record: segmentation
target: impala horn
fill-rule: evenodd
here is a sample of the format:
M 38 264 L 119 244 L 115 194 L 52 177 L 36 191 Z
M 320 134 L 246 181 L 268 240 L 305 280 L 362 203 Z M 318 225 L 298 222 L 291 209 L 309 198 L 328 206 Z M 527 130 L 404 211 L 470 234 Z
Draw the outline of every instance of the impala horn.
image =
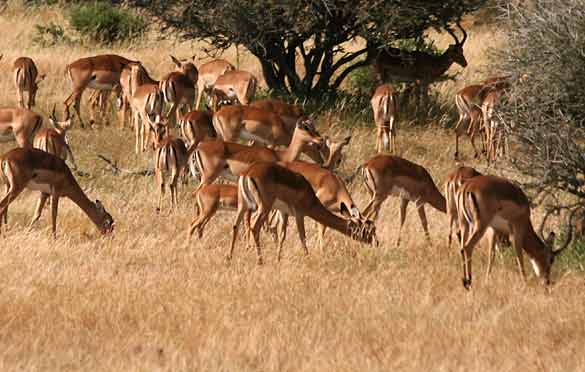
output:
M 559 249 L 553 251 L 553 254 L 556 256 L 560 253 L 565 249 L 567 248 L 572 239 L 573 228 L 572 221 L 574 215 L 578 208 L 574 208 L 570 213 L 567 219 L 568 229 L 567 236 L 565 241 L 561 246 Z
M 51 121 L 54 121 L 52 122 L 57 123 L 56 112 L 56 104 L 54 104 L 52 111 L 49 117 Z
M 445 28 L 448 33 L 452 36 L 455 41 L 456 46 L 457 45 L 460 45 L 460 43 L 457 37 L 453 31 L 450 27 L 451 26 L 445 25 Z
M 467 34 L 465 30 L 463 28 L 460 23 L 460 21 L 459 19 L 456 23 L 456 24 L 463 34 L 463 38 L 461 42 L 459 43 L 462 45 L 464 44 L 467 38 Z
M 543 219 L 541 222 L 541 223 L 538 230 L 538 234 L 543 241 L 544 239 L 544 229 L 547 220 L 553 212 L 553 209 L 548 209 L 550 210 L 547 210 Z

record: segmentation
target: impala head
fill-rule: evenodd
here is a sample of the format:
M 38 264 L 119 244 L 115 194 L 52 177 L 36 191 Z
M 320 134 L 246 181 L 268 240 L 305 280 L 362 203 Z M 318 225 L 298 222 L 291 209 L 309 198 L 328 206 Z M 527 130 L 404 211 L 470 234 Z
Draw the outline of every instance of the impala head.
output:
M 456 24 L 463 34 L 463 39 L 460 41 L 452 30 L 448 27 L 446 27 L 447 32 L 454 38 L 456 44 L 451 44 L 448 48 L 445 53 L 453 62 L 458 64 L 462 67 L 467 67 L 467 62 L 464 55 L 463 50 L 463 46 L 467 38 L 467 34 L 465 30 L 461 26 L 459 21 L 457 21 Z
M 554 232 L 550 232 L 548 236 L 544 239 L 543 231 L 547 220 L 551 213 L 549 210 L 545 215 L 539 229 L 541 249 L 535 250 L 534 257 L 529 257 L 536 275 L 544 280 L 545 285 L 550 285 L 550 276 L 551 268 L 557 255 L 567 248 L 572 238 L 573 231 L 572 220 L 577 209 L 573 209 L 569 214 L 567 218 L 567 234 L 564 242 L 556 249 L 554 249 L 556 239 L 556 235 Z
M 49 117 L 49 121 L 57 130 L 61 132 L 65 132 L 71 128 L 71 119 L 68 105 L 64 105 L 65 107 L 65 116 L 63 120 L 61 121 L 58 120 L 56 114 L 56 105 L 54 105 L 53 109 Z
M 160 142 L 165 138 L 168 132 L 168 124 L 167 120 L 163 118 L 159 115 L 157 115 L 153 123 L 149 123 L 150 127 L 149 129 L 151 133 L 153 141 L 153 150 L 159 147 Z
M 107 234 L 113 232 L 115 224 L 112 216 L 108 213 L 103 205 L 99 199 L 94 202 L 97 212 L 99 221 L 99 228 L 102 234 Z
M 342 159 L 342 153 L 343 147 L 347 146 L 351 140 L 351 136 L 346 136 L 342 141 L 338 142 L 332 141 L 329 137 L 325 137 L 325 145 L 323 148 L 323 152 L 326 158 L 326 160 L 322 167 L 332 170 L 338 168 L 341 163 Z
M 304 144 L 311 144 L 319 146 L 322 146 L 323 140 L 321 136 L 315 127 L 312 119 L 308 117 L 298 119 L 293 135 L 293 139 L 295 137 L 299 137 Z
M 376 233 L 376 228 L 375 224 L 372 220 L 361 218 L 353 218 L 349 220 L 348 219 L 349 229 L 351 232 L 353 239 L 358 241 L 363 242 L 370 244 L 374 243 L 376 246 L 379 244 Z
M 180 60 L 171 55 L 169 56 L 181 72 L 185 74 L 190 80 L 196 83 L 198 79 L 198 71 L 194 63 L 196 56 L 194 56 L 190 59 L 186 59 Z

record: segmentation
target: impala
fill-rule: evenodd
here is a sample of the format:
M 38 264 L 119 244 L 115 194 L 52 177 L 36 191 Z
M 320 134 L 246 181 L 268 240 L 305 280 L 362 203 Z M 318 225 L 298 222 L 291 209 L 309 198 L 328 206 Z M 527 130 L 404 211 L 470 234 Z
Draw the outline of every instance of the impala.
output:
M 334 229 L 360 242 L 372 243 L 375 239 L 375 227 L 373 223 L 345 219 L 332 214 L 321 204 L 309 182 L 302 176 L 274 163 L 259 162 L 254 164 L 238 179 L 238 207 L 233 229 L 231 247 L 227 256 L 228 262 L 232 257 L 239 226 L 246 213 L 254 211 L 255 213 L 251 222 L 251 231 L 256 247 L 259 265 L 263 263 L 259 238 L 260 228 L 266 220 L 270 211 L 274 208 L 294 217 L 296 222 L 300 240 L 305 254 L 309 254 L 306 244 L 304 221 L 304 217 L 307 216 L 324 225 Z M 282 240 L 286 235 L 286 229 L 284 229 Z M 278 260 L 282 254 L 279 248 Z
M 514 246 L 518 265 L 521 275 L 525 279 L 522 250 L 526 252 L 537 276 L 543 279 L 545 284 L 550 284 L 550 273 L 555 257 L 567 247 L 572 237 L 572 227 L 571 222 L 574 210 L 569 214 L 568 223 L 568 232 L 566 240 L 559 249 L 553 251 L 554 233 L 550 234 L 544 241 L 541 237 L 548 213 L 544 219 L 540 229 L 541 238 L 537 235 L 533 228 L 530 218 L 530 203 L 523 191 L 518 187 L 505 179 L 493 176 L 478 176 L 465 181 L 457 195 L 458 218 L 461 232 L 461 251 L 463 262 L 463 284 L 465 288 L 470 289 L 472 282 L 471 259 L 473 249 L 484 234 L 488 233 L 489 255 L 487 274 L 489 277 L 495 252 L 495 243 L 494 238 L 496 231 L 510 235 Z
M 351 136 L 346 136 L 343 140 L 339 141 L 334 141 L 325 135 L 324 140 L 324 145 L 322 148 L 323 155 L 325 156 L 325 161 L 322 167 L 332 171 L 340 166 L 343 158 L 342 152 L 344 147 L 348 145 L 351 139 Z
M 475 168 L 464 166 L 460 166 L 449 174 L 445 182 L 444 191 L 446 202 L 446 211 L 449 223 L 448 247 L 450 248 L 452 240 L 453 227 L 457 224 L 458 228 L 457 194 L 463 183 L 470 178 L 482 175 Z
M 442 75 L 450 68 L 453 63 L 457 63 L 462 67 L 466 67 L 467 63 L 463 51 L 463 47 L 467 38 L 467 34 L 458 21 L 456 24 L 463 34 L 463 39 L 460 41 L 450 28 L 446 27 L 447 32 L 454 38 L 456 44 L 451 44 L 448 48 L 442 55 L 436 56 L 423 52 L 418 51 L 412 52 L 407 52 L 394 48 L 389 48 L 381 51 L 373 64 L 375 79 L 381 84 L 387 81 L 404 82 L 415 82 L 427 92 L 428 85 Z M 425 100 L 428 95 L 424 94 Z
M 254 107 L 268 111 L 278 114 L 284 123 L 288 131 L 292 132 L 294 129 L 297 121 L 301 118 L 305 116 L 304 112 L 298 105 L 290 104 L 278 99 L 263 99 L 251 102 L 249 106 Z
M 31 147 L 33 137 L 36 131 L 42 127 L 42 117 L 34 112 L 27 109 L 19 108 L 0 108 L 0 141 L 4 142 L 11 141 L 14 137 L 19 147 Z
M 72 85 L 73 91 L 70 96 L 66 99 L 65 104 L 69 107 L 73 102 L 76 114 L 82 128 L 84 127 L 84 123 L 81 117 L 80 110 L 81 99 L 84 91 L 88 87 L 93 89 L 110 91 L 120 84 L 120 76 L 124 68 L 133 62 L 123 57 L 116 55 L 97 55 L 99 56 L 88 57 L 79 59 L 66 66 L 66 74 L 68 75 Z
M 405 220 L 408 203 L 412 201 L 417 208 L 422 227 L 428 240 L 430 240 L 426 215 L 424 207 L 427 203 L 442 213 L 446 213 L 446 203 L 445 199 L 436 186 L 426 169 L 405 159 L 395 156 L 377 155 L 366 162 L 362 167 L 365 184 L 371 198 L 364 211 L 364 217 L 376 219 L 383 202 L 391 195 L 400 197 L 400 224 L 396 246 L 400 245 L 400 234 Z
M 237 208 L 237 186 L 233 184 L 210 184 L 202 187 L 195 192 L 196 206 L 195 216 L 190 225 L 188 236 L 191 237 L 196 232 L 199 239 L 203 237 L 203 232 L 207 224 L 219 209 L 231 210 L 235 211 Z
M 191 145 L 188 149 L 183 140 L 165 133 L 169 125 L 158 122 L 153 126 L 155 150 L 155 175 L 156 181 L 159 187 L 159 200 L 157 212 L 162 211 L 162 203 L 165 192 L 165 180 L 170 190 L 170 208 L 172 211 L 178 203 L 177 182 L 183 175 L 189 159 L 196 147 Z
M 311 185 L 316 196 L 323 206 L 332 213 L 345 219 L 362 219 L 361 213 L 353 201 L 343 181 L 331 171 L 318 165 L 301 161 L 294 161 L 290 162 L 279 162 L 278 165 L 303 176 Z M 322 248 L 324 236 L 326 229 L 326 225 L 320 223 L 319 236 L 319 244 Z M 285 230 L 287 222 L 288 216 L 281 212 L 281 230 Z M 279 251 L 283 244 L 285 234 L 280 233 Z
M 220 100 L 235 101 L 242 105 L 247 105 L 255 94 L 257 85 L 257 80 L 254 75 L 246 71 L 235 70 L 233 71 L 228 71 L 217 78 L 213 87 L 212 94 L 212 103 L 211 107 L 215 110 L 217 110 L 217 104 Z
M 276 150 L 264 147 L 256 146 L 247 146 L 219 140 L 200 143 L 195 154 L 196 161 L 201 175 L 201 182 L 199 188 L 214 181 L 221 174 L 226 175 L 226 170 L 236 176 L 242 174 L 253 162 L 260 161 L 267 161 L 271 162 L 282 161 L 292 161 L 297 159 L 304 145 L 310 143 L 321 144 L 322 139 L 312 126 L 305 121 L 299 121 L 296 128 L 291 141 L 287 148 L 283 150 Z
M 25 188 L 51 195 L 52 227 L 53 236 L 56 237 L 56 226 L 59 198 L 64 197 L 69 198 L 82 209 L 103 235 L 113 230 L 114 222 L 112 217 L 98 200 L 94 203 L 84 193 L 64 161 L 59 157 L 37 149 L 23 148 L 16 148 L 0 156 L 0 177 L 7 186 L 7 193 L 0 202 L 0 216 L 6 215 L 9 206 Z
M 162 116 L 163 106 L 163 98 L 159 87 L 158 82 L 154 83 L 144 68 L 141 63 L 132 63 L 130 66 L 130 74 L 128 90 L 130 95 L 129 100 L 132 109 L 135 134 L 135 150 L 137 154 L 141 152 L 145 151 L 148 139 L 149 127 L 153 125 L 155 118 Z
M 394 88 L 389 84 L 383 84 L 377 87 L 371 99 L 371 104 L 374 115 L 374 119 L 377 129 L 377 135 L 376 148 L 378 153 L 386 151 L 393 153 L 396 152 L 396 146 L 395 141 L 396 135 L 395 118 L 397 115 L 397 109 L 396 94 Z
M 179 116 L 179 120 L 181 131 L 181 136 L 185 139 L 188 146 L 192 145 L 196 148 L 201 141 L 217 138 L 217 134 L 213 126 L 212 121 L 213 114 L 209 109 L 206 111 L 192 111 L 182 116 Z M 196 177 L 196 171 L 193 157 L 189 159 L 189 164 L 190 172 L 193 177 Z
M 66 107 L 66 118 L 62 121 L 58 121 L 56 117 L 54 105 L 49 121 L 54 128 L 43 128 L 37 132 L 34 138 L 33 147 L 59 157 L 65 161 L 70 158 L 74 170 L 78 169 L 74 157 L 68 142 L 66 134 L 71 126 L 70 116 L 68 107 Z M 49 197 L 49 193 L 42 192 L 36 207 L 33 217 L 30 224 L 31 227 L 40 219 L 42 211 L 46 202 Z
M 37 68 L 33 60 L 28 57 L 19 57 L 14 61 L 13 66 L 14 81 L 17 93 L 17 95 L 20 107 L 31 109 L 36 103 L 36 96 L 38 88 L 38 84 L 45 79 L 46 75 L 44 74 L 39 75 Z M 24 91 L 28 92 L 28 98 L 26 106 L 24 100 Z
M 216 59 L 199 66 L 198 70 L 199 72 L 199 77 L 197 81 L 198 91 L 196 102 L 196 109 L 198 109 L 200 104 L 201 98 L 204 93 L 210 98 L 214 85 L 219 77 L 227 72 L 235 70 L 235 67 L 227 61 L 222 59 Z
M 172 127 L 177 122 L 181 106 L 187 106 L 189 110 L 193 110 L 196 94 L 196 89 L 198 77 L 198 71 L 194 64 L 188 60 L 184 60 L 180 61 L 173 56 L 169 56 L 176 65 L 179 70 L 170 73 L 161 79 L 160 84 L 160 89 L 163 95 L 165 102 L 171 105 L 170 109 L 166 115 L 171 121 Z
M 504 93 L 504 89 L 491 89 L 486 95 L 482 103 L 483 121 L 485 127 L 487 143 L 487 156 L 488 164 L 495 162 L 499 155 L 504 155 L 507 151 L 507 140 L 505 132 L 504 134 L 505 129 L 499 119 L 495 117 L 494 111 L 496 106 L 501 99 Z
M 481 108 L 473 104 L 471 107 L 467 108 L 465 114 L 462 115 L 462 112 L 460 108 L 460 119 L 455 128 L 455 160 L 458 160 L 459 156 L 459 138 L 464 135 L 468 135 L 475 154 L 474 158 L 478 158 L 480 154 L 475 144 L 475 138 L 477 133 L 479 133 L 482 141 L 482 150 L 487 145 L 487 135 L 485 127 L 483 125 L 483 114 Z M 462 116 L 463 120 L 460 120 Z

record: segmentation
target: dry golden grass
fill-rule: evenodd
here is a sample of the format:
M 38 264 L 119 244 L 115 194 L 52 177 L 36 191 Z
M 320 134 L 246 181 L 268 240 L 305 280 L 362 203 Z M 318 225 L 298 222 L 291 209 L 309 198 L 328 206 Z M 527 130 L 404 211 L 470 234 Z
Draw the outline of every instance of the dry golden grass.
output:
M 526 286 L 520 279 L 510 251 L 498 259 L 490 283 L 484 282 L 485 252 L 480 247 L 474 256 L 475 289 L 466 293 L 461 284 L 461 265 L 457 249 L 445 247 L 447 224 L 445 216 L 433 210 L 428 210 L 433 245 L 426 244 L 416 214 L 411 206 L 400 249 L 394 247 L 397 230 L 397 200 L 388 201 L 377 224 L 382 246 L 373 248 L 357 244 L 336 233 L 328 232 L 325 252 L 316 249 L 316 224 L 308 221 L 310 257 L 303 258 L 294 227 L 286 244 L 283 262 L 276 263 L 274 244 L 264 235 L 265 266 L 256 266 L 255 253 L 238 244 L 233 262 L 228 267 L 224 261 L 230 239 L 232 214 L 220 212 L 201 241 L 186 242 L 186 229 L 193 215 L 192 184 L 181 190 L 181 207 L 169 216 L 155 214 L 157 192 L 153 178 L 114 176 L 95 156 L 100 153 L 117 160 L 124 168 L 141 169 L 151 166 L 151 153 L 134 157 L 132 132 L 109 127 L 71 132 L 72 145 L 82 169 L 91 174 L 78 179 L 91 198 L 100 198 L 118 222 L 113 236 L 102 238 L 81 211 L 66 199 L 60 205 L 57 241 L 50 238 L 48 212 L 31 232 L 26 229 L 38 195 L 26 190 L 11 207 L 8 230 L 0 240 L 0 371 L 20 370 L 149 371 L 155 370 L 288 371 L 423 370 L 446 371 L 563 371 L 584 369 L 585 320 L 582 273 L 554 270 L 555 285 L 549 294 L 531 275 Z M 61 47 L 42 51 L 30 45 L 30 25 L 56 15 L 47 10 L 16 19 L 1 15 L 0 30 L 0 51 L 9 62 L 18 55 L 30 55 L 49 76 L 38 95 L 41 112 L 65 98 L 69 87 L 62 75 L 65 64 L 77 58 L 111 50 Z M 454 166 L 452 133 L 432 127 L 402 130 L 399 135 L 401 155 L 427 167 L 439 186 Z M 119 48 L 113 51 L 145 61 L 156 77 L 172 67 L 166 56 L 169 49 L 180 56 L 192 53 L 191 45 L 158 41 L 153 48 Z M 347 173 L 373 154 L 373 131 L 356 129 L 342 171 Z M 4 106 L 16 103 L 6 60 L 0 62 L 0 98 Z M 481 44 L 493 39 L 487 35 L 471 35 L 467 51 L 471 71 L 478 68 L 470 55 L 481 57 Z M 368 201 L 360 180 L 350 189 L 360 207 Z M 0 144 L 0 154 L 14 145 Z M 466 144 L 462 149 L 467 156 L 472 149 Z

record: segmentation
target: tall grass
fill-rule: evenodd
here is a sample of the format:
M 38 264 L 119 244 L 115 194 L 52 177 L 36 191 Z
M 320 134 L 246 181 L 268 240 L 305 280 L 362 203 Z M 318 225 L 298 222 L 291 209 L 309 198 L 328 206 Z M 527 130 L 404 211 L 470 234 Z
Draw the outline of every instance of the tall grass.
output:
M 274 245 L 267 236 L 262 236 L 266 263 L 256 267 L 255 252 L 246 250 L 241 238 L 230 266 L 223 261 L 229 244 L 233 214 L 222 212 L 211 222 L 202 240 L 186 241 L 186 229 L 193 215 L 192 184 L 181 189 L 180 208 L 169 216 L 155 214 L 157 191 L 152 177 L 116 177 L 95 156 L 100 153 L 119 162 L 125 168 L 140 169 L 152 166 L 151 154 L 133 155 L 132 132 L 109 126 L 92 130 L 72 130 L 71 144 L 81 169 L 90 174 L 78 180 L 91 198 L 99 198 L 117 221 L 114 235 L 103 239 L 80 210 L 67 200 L 60 203 L 57 240 L 51 239 L 48 212 L 33 230 L 26 229 L 39 193 L 26 191 L 10 206 L 8 231 L 0 238 L 0 371 L 49 371 L 53 370 L 118 371 L 246 371 L 465 370 L 488 371 L 581 370 L 585 362 L 582 346 L 585 336 L 585 316 L 583 312 L 583 274 L 578 267 L 555 265 L 552 292 L 545 291 L 530 274 L 526 285 L 519 277 L 513 256 L 508 250 L 499 255 L 490 282 L 483 281 L 487 255 L 479 246 L 474 255 L 475 288 L 467 293 L 461 286 L 461 264 L 458 249 L 446 247 L 446 216 L 428 209 L 432 245 L 424 240 L 416 212 L 410 207 L 400 249 L 394 246 L 398 229 L 398 200 L 391 198 L 384 207 L 377 226 L 382 246 L 374 248 L 357 244 L 336 233 L 328 231 L 324 252 L 316 249 L 316 225 L 308 222 L 310 257 L 303 257 L 294 227 L 285 245 L 283 261 L 277 264 Z M 0 28 L 14 32 L 0 34 L 0 51 L 7 58 L 0 63 L 0 98 L 4 105 L 15 105 L 9 62 L 20 54 L 32 56 L 47 76 L 38 94 L 38 110 L 46 112 L 69 94 L 69 85 L 63 75 L 64 65 L 80 57 L 108 51 L 142 60 L 156 77 L 173 68 L 166 54 L 191 55 L 199 50 L 196 44 L 159 41 L 139 46 L 89 49 L 69 45 L 40 50 L 30 45 L 32 24 L 59 16 L 59 8 L 47 8 L 33 13 L 11 8 L 0 19 Z M 434 126 L 427 128 L 401 128 L 398 139 L 401 155 L 426 167 L 439 186 L 454 166 L 452 133 Z M 341 124 L 347 117 L 335 114 L 328 135 L 353 135 L 341 172 L 347 174 L 374 154 L 374 133 L 364 118 L 356 128 L 349 129 Z M 492 36 L 471 30 L 466 52 L 470 65 L 459 81 L 435 88 L 448 100 L 457 87 L 475 80 L 481 66 L 483 45 L 496 42 Z M 349 188 L 358 206 L 365 207 L 368 197 L 359 179 Z M 260 75 L 252 59 L 243 55 L 242 67 Z M 474 160 L 465 162 L 492 173 Z M 542 216 L 538 209 L 532 217 L 536 224 Z M 0 154 L 14 145 L 0 144 Z M 467 143 L 461 152 L 472 154 Z M 440 36 L 439 45 L 448 39 Z

